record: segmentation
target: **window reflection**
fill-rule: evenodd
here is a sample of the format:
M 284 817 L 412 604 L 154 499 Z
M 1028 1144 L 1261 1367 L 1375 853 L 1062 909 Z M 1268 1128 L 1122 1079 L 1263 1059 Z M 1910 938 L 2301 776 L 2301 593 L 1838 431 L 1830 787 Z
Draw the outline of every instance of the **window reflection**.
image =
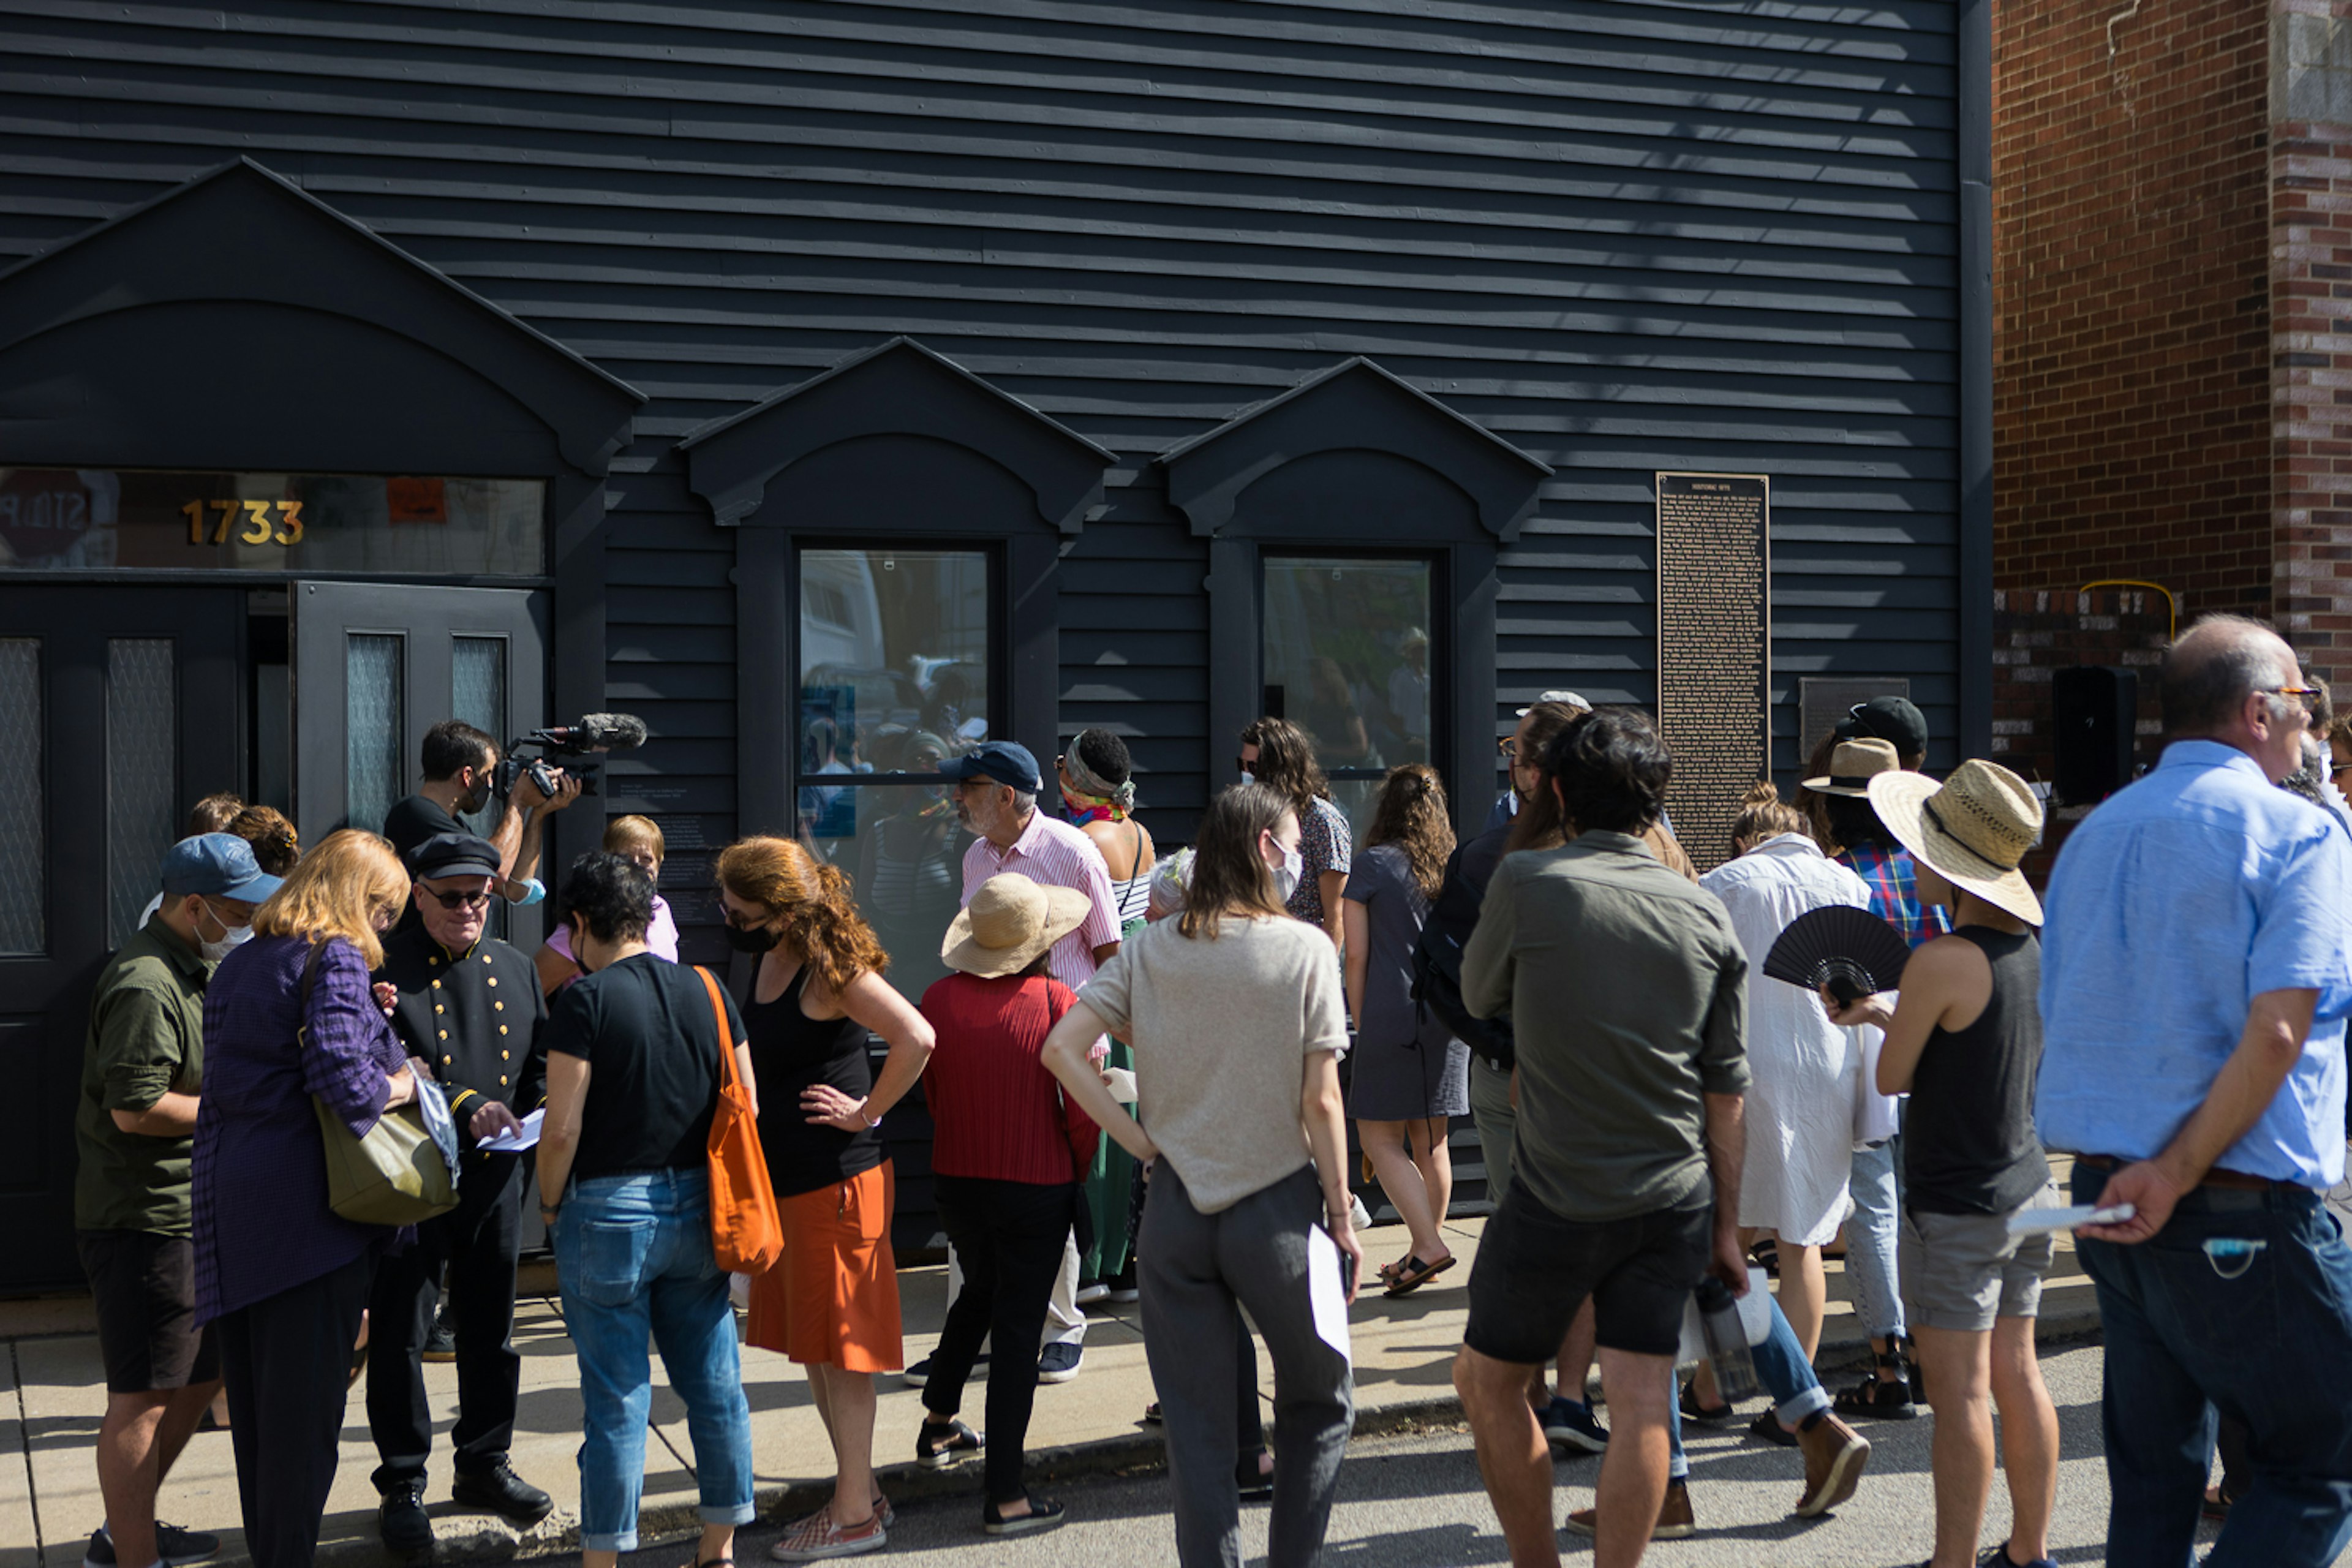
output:
M 971 841 L 955 819 L 950 785 L 935 777 L 940 765 L 990 737 L 989 563 L 984 552 L 804 550 L 800 556 L 800 678 L 793 783 L 800 831 L 814 848 L 851 878 L 859 907 L 894 961 L 888 979 L 912 1000 L 946 972 L 937 954 L 960 902 L 962 854 Z
M 1263 710 L 1300 725 L 1315 741 L 1319 763 L 1332 780 L 1334 797 L 1360 836 L 1369 827 L 1373 799 L 1386 767 L 1431 759 L 1432 716 L 1431 567 L 1427 562 L 1269 556 L 1264 561 Z

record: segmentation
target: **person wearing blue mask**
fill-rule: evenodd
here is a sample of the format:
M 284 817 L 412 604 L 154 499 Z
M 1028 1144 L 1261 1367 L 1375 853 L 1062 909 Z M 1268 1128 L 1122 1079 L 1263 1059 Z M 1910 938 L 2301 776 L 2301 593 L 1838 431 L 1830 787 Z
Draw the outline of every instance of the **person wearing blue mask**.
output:
M 247 842 L 228 833 L 209 833 L 184 839 L 168 850 L 161 868 L 162 903 L 100 972 L 92 1000 L 75 1123 L 79 1161 L 75 1187 L 76 1243 L 93 1293 L 109 1396 L 97 1447 L 100 1489 L 108 1515 L 91 1539 L 85 1560 L 100 1567 L 199 1559 L 217 1549 L 217 1540 L 157 1522 L 153 1515 L 160 1488 L 221 1384 L 213 1330 L 196 1325 L 190 1164 L 203 1069 L 203 1005 L 213 967 L 249 937 L 254 907 L 278 889 L 279 879 L 262 872 Z

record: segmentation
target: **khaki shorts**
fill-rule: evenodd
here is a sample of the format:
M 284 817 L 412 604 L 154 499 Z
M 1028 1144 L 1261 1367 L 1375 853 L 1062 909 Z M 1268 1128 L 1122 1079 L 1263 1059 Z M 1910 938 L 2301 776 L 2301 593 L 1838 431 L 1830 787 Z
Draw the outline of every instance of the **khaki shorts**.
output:
M 1898 1276 L 1911 1326 L 1957 1331 L 1990 1331 L 1997 1318 L 2036 1318 L 2043 1279 L 2053 1265 L 2054 1237 L 2047 1231 L 2015 1237 L 2007 1231 L 2008 1215 L 1955 1215 L 1906 1211 L 1902 1221 L 1898 1246 Z M 2055 1206 L 2060 1201 L 2054 1186 L 2047 1186 L 2021 1208 Z

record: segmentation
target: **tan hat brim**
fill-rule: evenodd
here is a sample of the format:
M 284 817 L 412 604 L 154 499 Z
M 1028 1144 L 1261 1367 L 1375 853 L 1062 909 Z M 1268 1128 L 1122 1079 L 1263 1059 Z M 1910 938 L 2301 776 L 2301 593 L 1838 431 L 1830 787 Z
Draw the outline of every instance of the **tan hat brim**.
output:
M 1895 772 L 1874 775 L 1867 794 L 1883 824 L 1914 857 L 1947 880 L 2038 928 L 2043 923 L 2043 908 L 2021 871 L 1991 863 L 1927 816 L 1925 804 L 1942 787 L 1937 781 L 1917 773 Z
M 1870 793 L 1867 787 L 1846 786 L 1835 784 L 1830 775 L 1801 781 L 1801 788 L 1816 794 L 1862 798 L 1869 798 Z
M 986 979 L 1015 974 L 1062 938 L 1082 926 L 1093 911 L 1093 899 L 1083 891 L 1040 883 L 1047 898 L 1046 919 L 1038 935 L 1013 948 L 991 948 L 981 943 L 973 933 L 968 907 L 954 917 L 943 941 L 940 958 L 951 968 Z

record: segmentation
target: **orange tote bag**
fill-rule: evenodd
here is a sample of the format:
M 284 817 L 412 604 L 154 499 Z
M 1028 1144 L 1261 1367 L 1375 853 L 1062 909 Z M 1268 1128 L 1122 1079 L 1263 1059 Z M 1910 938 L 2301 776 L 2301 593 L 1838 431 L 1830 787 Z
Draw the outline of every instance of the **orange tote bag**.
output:
M 714 1250 L 719 1268 L 753 1276 L 766 1272 L 781 1258 L 784 1246 L 782 1223 L 759 1135 L 752 1097 L 738 1075 L 731 1033 L 719 984 L 708 970 L 695 966 L 710 999 L 721 1050 L 721 1085 L 709 1141 L 709 1213 Z

